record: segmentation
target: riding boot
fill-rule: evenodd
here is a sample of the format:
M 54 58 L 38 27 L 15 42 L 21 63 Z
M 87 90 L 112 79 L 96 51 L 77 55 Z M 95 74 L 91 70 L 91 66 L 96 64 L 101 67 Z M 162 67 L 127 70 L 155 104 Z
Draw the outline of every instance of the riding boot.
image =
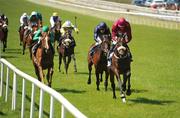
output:
M 33 53 L 35 63 L 37 63 L 36 54 L 36 52 L 40 44 L 38 41 L 32 48 L 32 55 Z
M 107 60 L 108 62 L 107 67 L 110 67 L 112 63 L 112 57 L 115 46 L 115 44 L 112 44 L 112 45 L 109 52 L 107 56 Z
M 52 44 L 50 44 L 50 47 L 54 56 L 55 52 L 54 48 Z
M 93 56 L 95 50 L 98 45 L 94 45 L 90 50 L 89 54 L 91 55 L 89 56 Z
M 124 46 L 127 48 L 128 52 L 127 54 L 131 62 L 133 61 L 131 52 L 128 46 L 129 45 Z

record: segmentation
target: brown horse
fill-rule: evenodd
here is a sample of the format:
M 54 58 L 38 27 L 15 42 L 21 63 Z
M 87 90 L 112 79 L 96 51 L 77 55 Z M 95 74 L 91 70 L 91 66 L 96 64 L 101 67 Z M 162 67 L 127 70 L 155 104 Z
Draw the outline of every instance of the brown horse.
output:
M 0 24 L 0 41 L 2 42 L 3 46 L 3 52 L 5 52 L 5 48 L 7 47 L 7 37 L 8 33 L 7 35 L 8 31 L 7 26 L 3 26 L 4 24 L 4 23 L 1 19 Z
M 74 39 L 70 34 L 69 32 L 66 32 L 64 36 L 62 37 L 62 41 L 59 47 L 58 46 L 59 60 L 59 71 L 61 71 L 60 67 L 62 62 L 62 58 L 63 58 L 65 71 L 67 75 L 68 71 L 69 63 L 71 62 L 71 58 L 72 58 L 74 59 L 74 63 L 75 61 L 74 52 L 75 43 Z M 75 73 L 77 71 L 76 68 L 76 64 L 75 62 L 74 64 L 74 69 Z M 67 58 L 69 59 L 66 59 Z
M 105 87 L 105 90 L 107 90 L 108 80 L 109 73 L 107 67 L 107 54 L 110 48 L 111 39 L 110 36 L 106 35 L 103 35 L 99 38 L 101 38 L 102 42 L 99 47 L 96 48 L 95 51 L 94 55 L 92 57 L 88 52 L 88 63 L 89 75 L 88 82 L 86 83 L 91 84 L 91 77 L 92 65 L 94 64 L 95 69 L 96 79 L 97 90 L 101 90 L 99 89 L 100 81 L 101 80 L 102 82 L 102 75 L 104 70 L 106 75 L 105 78 L 106 78 L 104 83 Z M 99 79 L 99 75 L 101 75 L 101 77 L 99 81 Z M 94 44 L 90 47 L 91 48 Z
M 51 86 L 52 80 L 53 71 L 54 61 L 53 63 L 54 55 L 52 49 L 53 48 L 50 48 L 51 43 L 50 40 L 50 33 L 44 32 L 43 34 L 42 32 L 42 37 L 41 39 L 40 46 L 39 46 L 35 55 L 35 57 L 32 53 L 32 59 L 35 70 L 35 72 L 38 78 L 38 80 L 44 83 L 44 75 L 43 70 L 48 69 L 48 71 L 46 77 L 48 82 L 48 86 L 52 87 Z
M 25 50 L 27 46 L 29 49 L 30 54 L 30 58 L 32 58 L 31 55 L 31 51 L 33 44 L 33 39 L 32 41 L 34 34 L 34 32 L 38 30 L 38 28 L 39 27 L 35 26 L 32 28 L 32 32 L 30 29 L 25 29 L 23 37 L 23 56 L 25 54 Z
M 121 97 L 123 102 L 126 102 L 125 93 L 125 91 L 127 95 L 130 95 L 131 93 L 130 86 L 131 88 L 130 82 L 131 70 L 130 66 L 131 62 L 131 60 L 128 55 L 129 48 L 128 50 L 127 46 L 128 45 L 123 43 L 123 42 L 118 42 L 115 47 L 114 51 L 113 52 L 112 60 L 112 64 L 109 69 L 110 69 L 110 76 L 111 86 L 113 90 L 113 98 L 116 98 L 115 92 L 115 88 L 114 75 L 116 76 L 119 86 L 120 92 Z M 120 78 L 120 74 L 123 74 L 123 84 Z M 126 92 L 126 83 L 128 79 L 128 88 Z

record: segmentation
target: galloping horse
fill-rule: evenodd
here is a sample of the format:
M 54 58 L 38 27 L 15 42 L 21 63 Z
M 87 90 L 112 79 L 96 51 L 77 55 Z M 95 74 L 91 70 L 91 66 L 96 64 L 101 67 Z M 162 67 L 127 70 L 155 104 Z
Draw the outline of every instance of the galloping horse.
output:
M 30 29 L 25 29 L 23 37 L 23 56 L 25 54 L 25 50 L 27 46 L 29 49 L 30 54 L 30 58 L 32 58 L 31 55 L 31 49 L 33 45 L 33 39 L 32 41 L 34 34 L 34 32 L 38 30 L 38 28 L 39 27 L 35 26 L 32 28 L 32 32 Z
M 58 46 L 59 60 L 59 71 L 61 71 L 60 67 L 61 65 L 62 59 L 63 57 L 64 65 L 64 67 L 67 75 L 68 71 L 69 63 L 71 62 L 71 58 L 75 59 L 74 55 L 74 47 L 75 43 L 73 39 L 73 38 L 69 32 L 66 32 L 62 38 L 62 41 L 59 47 Z M 76 63 L 75 63 L 74 64 L 74 69 L 75 73 L 77 71 L 76 68 Z M 68 58 L 67 60 L 65 59 Z M 74 59 L 74 63 L 75 61 Z
M 41 39 L 40 46 L 39 46 L 35 55 L 35 58 L 33 54 L 32 55 L 32 59 L 35 70 L 35 72 L 38 78 L 38 80 L 44 83 L 44 75 L 43 70 L 48 69 L 48 71 L 46 77 L 48 82 L 48 86 L 52 87 L 51 86 L 52 80 L 53 71 L 54 61 L 53 63 L 54 55 L 52 49 L 53 48 L 50 48 L 51 43 L 50 40 L 50 35 L 49 37 L 50 33 L 49 32 L 47 33 L 48 32 L 44 33 L 46 32 L 42 33 L 42 37 Z
M 105 87 L 105 90 L 107 90 L 108 80 L 109 73 L 107 67 L 107 54 L 110 48 L 111 38 L 109 35 L 103 35 L 99 38 L 101 38 L 102 42 L 99 47 L 96 48 L 95 51 L 94 55 L 92 57 L 88 52 L 88 63 L 89 75 L 88 82 L 86 83 L 91 84 L 91 77 L 92 65 L 94 64 L 95 69 L 96 79 L 97 90 L 101 90 L 99 89 L 100 81 L 101 79 L 102 82 L 102 75 L 104 70 L 106 75 L 105 78 L 106 78 L 104 83 Z M 99 79 L 99 73 L 101 76 L 100 80 Z M 92 47 L 94 44 L 91 46 Z
M 4 24 L 2 20 L 0 22 L 0 41 L 2 42 L 3 46 L 3 52 L 5 52 L 5 48 L 7 47 L 7 34 L 8 30 L 6 26 L 4 28 L 3 26 Z
M 116 76 L 119 86 L 121 98 L 123 102 L 126 102 L 125 91 L 127 96 L 128 95 L 132 94 L 131 93 L 130 87 L 131 87 L 130 83 L 131 69 L 130 67 L 131 61 L 130 57 L 128 56 L 129 50 L 126 45 L 128 45 L 124 43 L 119 41 L 116 45 L 114 50 L 113 53 L 112 60 L 112 64 L 109 69 L 110 69 L 110 76 L 111 86 L 113 90 L 113 98 L 116 98 L 115 92 L 115 88 L 114 75 Z M 123 74 L 123 84 L 120 78 L 120 74 Z M 128 79 L 128 88 L 126 92 L 126 83 Z

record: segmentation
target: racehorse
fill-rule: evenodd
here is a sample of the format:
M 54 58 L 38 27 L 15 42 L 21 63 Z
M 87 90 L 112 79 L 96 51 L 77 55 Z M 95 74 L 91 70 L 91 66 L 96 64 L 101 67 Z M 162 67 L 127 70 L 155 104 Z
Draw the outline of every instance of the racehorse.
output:
M 69 32 L 66 32 L 62 38 L 62 42 L 61 43 L 58 47 L 59 59 L 59 71 L 61 71 L 60 67 L 62 62 L 62 58 L 63 58 L 64 66 L 66 74 L 68 73 L 68 71 L 69 63 L 71 62 L 71 58 L 75 59 L 74 55 L 75 42 L 74 39 Z M 75 63 L 74 64 L 74 69 L 75 73 L 77 71 L 76 68 L 76 63 Z M 75 61 L 74 59 L 74 63 Z
M 107 90 L 108 80 L 109 73 L 107 67 L 107 55 L 110 48 L 111 38 L 109 35 L 104 35 L 100 36 L 100 37 L 102 41 L 103 42 L 99 45 L 100 46 L 96 48 L 94 53 L 92 57 L 89 52 L 88 55 L 88 63 L 89 75 L 88 82 L 86 83 L 91 84 L 91 77 L 92 65 L 94 64 L 95 69 L 96 79 L 97 90 L 101 90 L 99 89 L 100 81 L 103 81 L 102 80 L 102 75 L 104 70 L 105 72 L 105 80 L 104 84 L 105 86 L 105 90 Z M 101 75 L 101 77 L 99 81 L 99 79 L 99 75 Z M 90 47 L 91 50 L 91 48 L 94 44 Z
M 119 85 L 120 93 L 121 98 L 124 103 L 126 102 L 126 98 L 125 93 L 126 92 L 126 95 L 130 95 L 131 93 L 131 88 L 130 90 L 131 85 L 130 84 L 131 68 L 130 69 L 131 60 L 128 55 L 128 52 L 129 50 L 126 45 L 128 45 L 122 42 L 123 41 L 118 41 L 118 42 L 115 47 L 113 53 L 112 59 L 112 63 L 110 67 L 109 68 L 110 72 L 110 76 L 111 86 L 113 90 L 113 98 L 116 98 L 115 91 L 115 89 L 114 74 L 116 77 Z M 120 78 L 120 74 L 124 75 L 123 76 L 123 84 Z M 128 87 L 127 92 L 126 89 L 126 83 L 128 80 Z
M 39 27 L 35 26 L 32 28 L 32 32 L 30 29 L 26 28 L 24 32 L 23 39 L 23 56 L 25 54 L 25 50 L 27 46 L 29 49 L 30 54 L 30 58 L 32 58 L 31 55 L 31 49 L 33 46 L 33 39 L 32 41 L 34 34 L 34 32 L 38 30 L 38 28 Z
M 51 43 L 50 40 L 50 33 L 44 32 L 43 34 L 42 32 L 42 37 L 40 42 L 40 46 L 39 46 L 35 55 L 35 57 L 32 53 L 32 59 L 35 70 L 35 72 L 38 78 L 38 80 L 44 83 L 44 75 L 43 70 L 48 69 L 48 71 L 46 77 L 48 82 L 48 86 L 52 87 L 51 86 L 52 80 L 53 71 L 54 61 L 53 63 L 54 56 L 52 48 L 50 48 Z
M 3 52 L 5 52 L 5 48 L 7 48 L 7 40 L 8 30 L 6 24 L 4 27 L 4 23 L 1 19 L 0 24 L 0 41 L 2 42 L 3 46 Z

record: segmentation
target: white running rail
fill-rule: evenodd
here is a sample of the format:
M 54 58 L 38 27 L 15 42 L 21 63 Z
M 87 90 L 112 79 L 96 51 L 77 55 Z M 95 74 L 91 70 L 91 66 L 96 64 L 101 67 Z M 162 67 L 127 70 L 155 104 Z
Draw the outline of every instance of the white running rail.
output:
M 25 116 L 24 112 L 25 108 L 26 87 L 26 81 L 28 81 L 32 83 L 31 99 L 30 114 L 30 118 L 33 118 L 35 97 L 35 91 L 36 87 L 40 88 L 39 113 L 39 118 L 42 118 L 43 116 L 43 106 L 44 92 L 48 93 L 50 96 L 50 113 L 49 117 L 52 118 L 53 118 L 54 114 L 54 101 L 55 99 L 60 103 L 62 104 L 61 111 L 61 118 L 65 118 L 66 116 L 66 111 L 68 111 L 76 118 L 88 118 L 83 114 L 67 100 L 59 93 L 54 90 L 51 88 L 38 81 L 38 80 L 34 78 L 19 70 L 14 66 L 4 59 L 2 57 L 0 60 L 1 65 L 0 78 L 1 78 L 0 83 L 0 97 L 2 97 L 4 93 L 3 92 L 3 86 L 4 70 L 5 66 L 7 67 L 6 74 L 6 75 L 5 100 L 7 103 L 8 93 L 9 83 L 10 73 L 9 75 L 10 70 L 13 71 L 13 81 L 12 100 L 12 110 L 15 110 L 16 108 L 16 104 L 17 86 L 17 75 L 23 78 L 22 81 L 22 97 L 21 114 L 21 118 L 24 118 Z

